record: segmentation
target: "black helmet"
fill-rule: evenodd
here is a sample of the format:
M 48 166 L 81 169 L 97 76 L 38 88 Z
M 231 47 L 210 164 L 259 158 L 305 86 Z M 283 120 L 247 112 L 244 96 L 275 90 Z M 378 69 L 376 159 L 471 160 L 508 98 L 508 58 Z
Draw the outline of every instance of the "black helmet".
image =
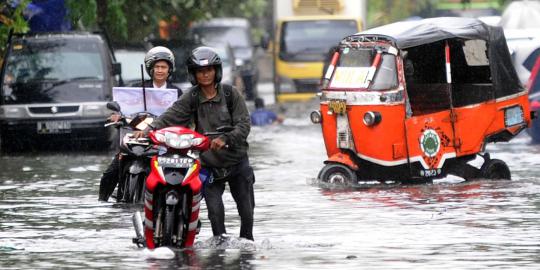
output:
M 175 59 L 173 54 L 168 48 L 161 46 L 156 46 L 148 51 L 145 56 L 144 60 L 145 66 L 146 71 L 150 77 L 153 77 L 153 70 L 154 66 L 157 61 L 166 61 L 169 65 L 169 76 L 174 72 L 175 68 Z
M 215 66 L 215 82 L 218 83 L 222 80 L 222 63 L 221 59 L 217 53 L 210 47 L 202 46 L 194 49 L 191 54 L 186 61 L 186 65 L 188 70 L 188 77 L 192 85 L 196 85 L 197 81 L 195 75 L 196 70 L 203 67 L 210 66 Z

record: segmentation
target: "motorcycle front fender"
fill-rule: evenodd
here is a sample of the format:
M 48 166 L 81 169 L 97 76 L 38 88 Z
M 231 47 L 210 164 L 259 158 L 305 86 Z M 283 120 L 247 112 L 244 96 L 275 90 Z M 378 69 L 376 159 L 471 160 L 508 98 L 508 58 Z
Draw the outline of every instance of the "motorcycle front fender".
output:
M 143 160 L 139 159 L 134 159 L 130 165 L 129 169 L 129 173 L 134 174 L 138 174 L 144 172 L 146 172 L 148 165 L 148 161 Z

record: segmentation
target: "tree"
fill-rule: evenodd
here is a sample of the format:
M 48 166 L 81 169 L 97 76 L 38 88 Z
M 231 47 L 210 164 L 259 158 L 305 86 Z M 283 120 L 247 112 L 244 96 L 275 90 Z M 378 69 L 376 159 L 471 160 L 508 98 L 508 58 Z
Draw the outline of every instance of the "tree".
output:
M 6 45 L 7 41 L 10 30 L 13 30 L 14 33 L 23 33 L 29 30 L 28 25 L 26 21 L 23 16 L 23 11 L 27 6 L 30 0 L 22 0 L 16 7 L 11 1 L 7 1 L 0 3 L 0 61 L 5 53 Z

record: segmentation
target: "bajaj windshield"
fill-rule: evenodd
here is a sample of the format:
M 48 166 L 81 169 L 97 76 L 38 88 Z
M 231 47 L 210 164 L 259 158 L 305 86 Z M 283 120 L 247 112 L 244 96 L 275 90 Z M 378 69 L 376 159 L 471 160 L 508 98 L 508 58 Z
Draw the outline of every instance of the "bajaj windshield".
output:
M 47 102 L 64 102 L 95 101 L 104 100 L 104 95 L 102 89 L 105 73 L 100 44 L 89 40 L 58 40 L 54 41 L 48 40 L 23 40 L 15 42 L 7 59 L 2 96 L 4 104 L 17 104 Z
M 398 86 L 398 82 L 396 64 L 396 58 L 394 55 L 382 52 L 378 52 L 371 48 L 367 49 L 363 48 L 357 49 L 345 48 L 341 50 L 339 59 L 337 63 L 330 83 L 329 88 L 334 89 L 347 89 L 351 90 L 364 89 L 380 91 L 393 89 Z

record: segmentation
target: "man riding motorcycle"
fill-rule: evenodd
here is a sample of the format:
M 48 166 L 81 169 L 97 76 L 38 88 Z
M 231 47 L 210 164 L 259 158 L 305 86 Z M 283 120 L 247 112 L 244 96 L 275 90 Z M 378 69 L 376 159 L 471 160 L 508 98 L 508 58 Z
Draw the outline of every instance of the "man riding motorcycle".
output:
M 156 46 L 148 51 L 145 56 L 144 61 L 145 69 L 147 73 L 152 79 L 144 82 L 144 87 L 163 89 L 177 89 L 179 98 L 182 94 L 182 90 L 167 81 L 175 69 L 175 59 L 173 53 L 168 48 L 161 46 Z M 108 167 L 103 173 L 100 183 L 99 195 L 98 199 L 101 201 L 107 201 L 113 192 L 119 181 L 121 172 L 120 163 L 121 154 L 117 153 Z M 120 115 L 114 114 L 108 119 L 113 122 L 117 122 L 120 118 Z M 142 87 L 142 83 L 138 86 Z

